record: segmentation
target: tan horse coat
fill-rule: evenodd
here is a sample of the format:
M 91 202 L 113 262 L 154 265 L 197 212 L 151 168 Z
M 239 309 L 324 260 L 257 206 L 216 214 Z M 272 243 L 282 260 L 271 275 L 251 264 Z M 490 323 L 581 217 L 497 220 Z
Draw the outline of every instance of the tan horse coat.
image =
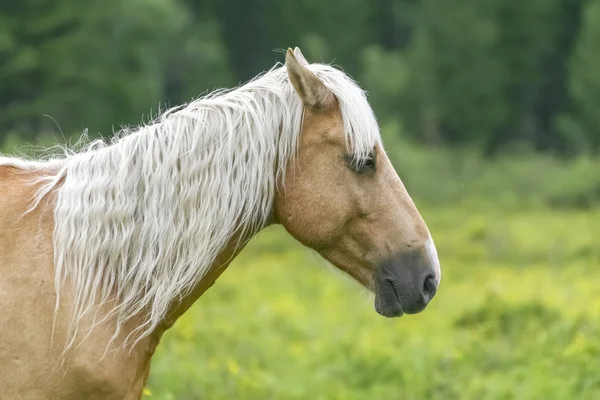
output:
M 55 300 L 52 236 L 53 222 L 53 203 L 44 201 L 31 213 L 24 215 L 37 188 L 27 183 L 32 173 L 9 166 L 0 166 L 0 306 L 0 398 L 25 400 L 86 399 L 139 399 L 150 370 L 150 360 L 162 335 L 189 306 L 209 288 L 226 267 L 227 263 L 217 270 L 213 268 L 190 297 L 172 311 L 172 320 L 165 321 L 163 327 L 152 336 L 137 345 L 132 352 L 124 351 L 104 355 L 105 347 L 101 343 L 107 343 L 114 329 L 110 322 L 97 326 L 79 348 L 68 353 L 61 362 L 60 356 L 65 342 L 60 339 L 65 329 L 65 315 L 60 313 L 52 342 L 52 330 Z M 232 245 L 219 256 L 219 264 L 234 258 Z M 67 302 L 64 309 L 70 309 Z M 234 238 L 230 243 L 237 243 Z M 128 332 L 124 332 L 122 340 Z

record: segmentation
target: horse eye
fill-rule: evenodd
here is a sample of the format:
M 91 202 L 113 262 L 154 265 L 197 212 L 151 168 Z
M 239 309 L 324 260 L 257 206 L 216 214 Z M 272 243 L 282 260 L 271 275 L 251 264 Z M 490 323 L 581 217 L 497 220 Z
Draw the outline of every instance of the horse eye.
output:
M 347 156 L 347 160 L 351 169 L 357 174 L 361 175 L 370 172 L 375 171 L 376 167 L 376 161 L 375 156 L 372 151 L 368 156 L 362 159 L 354 159 L 350 156 Z
M 375 159 L 371 154 L 364 162 L 363 164 L 363 168 L 369 168 L 374 169 L 376 165 L 375 163 Z

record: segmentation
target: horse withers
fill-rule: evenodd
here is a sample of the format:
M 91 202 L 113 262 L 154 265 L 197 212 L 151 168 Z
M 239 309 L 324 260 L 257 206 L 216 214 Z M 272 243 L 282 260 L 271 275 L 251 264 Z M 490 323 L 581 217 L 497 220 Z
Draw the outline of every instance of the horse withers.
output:
M 298 241 L 312 249 L 375 293 L 375 310 L 386 318 L 421 312 L 435 295 L 441 276 L 436 249 L 426 225 L 384 152 L 377 122 L 363 90 L 343 72 L 328 65 L 308 63 L 297 48 L 287 50 L 285 66 L 278 65 L 238 88 L 214 93 L 162 114 L 155 122 L 118 133 L 110 143 L 94 142 L 84 149 L 59 158 L 37 161 L 0 157 L 0 397 L 4 399 L 140 399 L 149 372 L 151 358 L 163 333 L 209 288 L 249 240 L 264 227 L 279 223 Z

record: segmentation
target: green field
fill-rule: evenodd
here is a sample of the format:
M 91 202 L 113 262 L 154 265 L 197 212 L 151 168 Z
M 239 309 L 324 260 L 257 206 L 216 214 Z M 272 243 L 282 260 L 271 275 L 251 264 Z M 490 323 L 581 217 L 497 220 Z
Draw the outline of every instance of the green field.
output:
M 257 237 L 217 282 L 164 338 L 154 362 L 146 397 L 157 399 L 445 399 L 599 399 L 600 393 L 600 298 L 597 287 L 600 282 L 600 210 L 562 211 L 538 208 L 533 211 L 505 211 L 452 206 L 420 209 L 437 243 L 444 276 L 437 297 L 422 314 L 387 320 L 374 312 L 371 295 L 288 237 L 280 228 L 270 228 Z

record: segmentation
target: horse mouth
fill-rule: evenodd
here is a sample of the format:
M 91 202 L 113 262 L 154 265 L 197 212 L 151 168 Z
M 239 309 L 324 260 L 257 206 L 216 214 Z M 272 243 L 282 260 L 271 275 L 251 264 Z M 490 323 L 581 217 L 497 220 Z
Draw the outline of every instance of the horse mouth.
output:
M 397 290 L 393 283 L 388 280 L 386 280 L 377 286 L 375 292 L 375 311 L 382 316 L 389 318 L 401 317 L 404 313 Z

